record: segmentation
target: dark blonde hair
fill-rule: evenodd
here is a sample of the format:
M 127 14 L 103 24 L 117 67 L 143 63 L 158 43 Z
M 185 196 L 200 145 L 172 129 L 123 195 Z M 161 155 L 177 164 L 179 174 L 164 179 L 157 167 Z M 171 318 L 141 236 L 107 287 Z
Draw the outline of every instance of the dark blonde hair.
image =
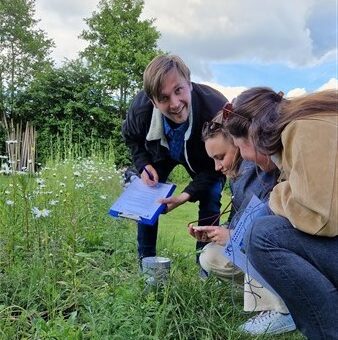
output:
M 156 57 L 149 63 L 144 72 L 143 79 L 143 88 L 147 95 L 151 99 L 157 99 L 160 97 L 160 93 L 163 81 L 168 72 L 172 70 L 172 69 L 176 69 L 179 74 L 190 84 L 190 70 L 186 65 L 181 58 L 175 55 L 161 55 Z
M 319 114 L 337 114 L 338 104 L 338 94 L 337 90 L 327 90 L 309 94 L 299 97 L 291 99 L 284 99 L 282 93 L 276 93 L 272 89 L 264 87 L 255 87 L 242 92 L 234 101 L 232 105 L 232 112 L 227 115 L 227 126 L 232 136 L 239 138 L 243 137 L 246 138 L 251 137 L 254 144 L 258 151 L 264 154 L 270 155 L 282 150 L 281 134 L 284 128 L 292 121 Z
M 214 138 L 219 135 L 222 135 L 225 140 L 234 146 L 237 150 L 236 154 L 231 167 L 228 172 L 227 176 L 233 179 L 239 176 L 239 170 L 242 159 L 238 148 L 234 144 L 233 139 L 231 135 L 224 119 L 223 118 L 223 111 L 219 111 L 213 120 L 209 122 L 205 122 L 202 131 L 202 141 L 204 142 L 210 139 Z

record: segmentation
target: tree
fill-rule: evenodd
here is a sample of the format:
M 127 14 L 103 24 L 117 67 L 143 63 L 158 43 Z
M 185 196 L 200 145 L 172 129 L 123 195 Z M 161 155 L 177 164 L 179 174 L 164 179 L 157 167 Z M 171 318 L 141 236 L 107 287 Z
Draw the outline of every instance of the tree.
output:
M 157 49 L 157 41 L 160 35 L 153 25 L 153 20 L 140 20 L 140 16 L 142 12 L 144 3 L 143 0 L 101 0 L 99 4 L 99 11 L 93 13 L 92 17 L 85 20 L 90 29 L 82 32 L 81 37 L 90 42 L 89 46 L 84 50 L 82 54 L 89 62 L 97 74 L 101 83 L 106 86 L 117 104 L 120 117 L 124 117 L 130 99 L 142 85 L 142 77 L 144 69 L 151 59 L 161 51 Z
M 129 152 L 124 145 L 120 132 L 121 122 L 118 118 L 117 111 L 112 99 L 103 86 L 98 83 L 91 69 L 86 66 L 80 59 L 65 63 L 59 68 L 51 67 L 38 75 L 18 98 L 22 118 L 32 122 L 38 129 L 38 159 L 43 162 L 51 153 L 51 145 L 55 145 L 57 137 L 64 144 L 67 140 L 81 146 L 83 153 L 89 155 L 94 142 L 104 146 L 108 144 L 109 140 L 113 142 L 116 161 L 117 166 L 128 163 Z
M 52 62 L 48 58 L 53 42 L 45 37 L 45 33 L 36 27 L 38 20 L 34 19 L 35 11 L 35 0 L 0 0 L 0 101 L 1 99 L 0 108 L 5 114 L 14 118 L 17 94 L 26 87 L 36 74 Z

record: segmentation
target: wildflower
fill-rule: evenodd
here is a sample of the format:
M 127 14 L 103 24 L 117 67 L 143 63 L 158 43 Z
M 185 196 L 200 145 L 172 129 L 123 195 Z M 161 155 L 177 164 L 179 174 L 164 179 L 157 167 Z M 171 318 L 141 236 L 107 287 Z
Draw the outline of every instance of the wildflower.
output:
M 4 164 L 2 164 L 1 168 L 4 169 L 0 171 L 0 172 L 5 174 L 7 175 L 11 173 L 12 171 L 8 166 L 6 163 Z
M 45 180 L 41 178 L 37 178 L 36 181 L 38 184 L 39 185 L 44 185 L 45 184 Z
M 46 217 L 48 217 L 50 213 L 50 210 L 43 208 L 45 209 L 40 210 L 39 208 L 35 207 L 33 207 L 32 210 L 32 212 L 35 218 Z
M 41 216 L 44 217 L 48 217 L 50 213 L 50 210 L 44 208 L 44 209 L 41 210 Z
M 10 200 L 6 200 L 6 204 L 10 206 L 13 205 L 14 205 L 14 201 Z
M 51 200 L 50 202 L 49 200 L 49 205 L 55 206 L 53 205 L 55 205 L 60 201 L 56 200 Z

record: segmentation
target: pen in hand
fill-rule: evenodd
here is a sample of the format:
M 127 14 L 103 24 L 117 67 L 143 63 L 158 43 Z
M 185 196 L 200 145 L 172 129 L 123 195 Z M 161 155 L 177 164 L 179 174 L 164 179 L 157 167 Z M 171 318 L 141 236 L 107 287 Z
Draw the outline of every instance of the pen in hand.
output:
M 154 178 L 151 172 L 148 170 L 147 169 L 145 166 L 143 169 L 147 174 L 150 180 L 153 181 L 154 181 Z

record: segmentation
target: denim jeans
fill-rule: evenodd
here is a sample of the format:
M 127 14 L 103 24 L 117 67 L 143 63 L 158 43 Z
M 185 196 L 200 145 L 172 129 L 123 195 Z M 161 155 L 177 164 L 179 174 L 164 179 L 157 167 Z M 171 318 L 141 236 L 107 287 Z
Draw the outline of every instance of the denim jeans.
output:
M 246 236 L 247 251 L 248 257 L 252 264 L 283 299 L 293 317 L 298 329 L 310 339 L 338 339 L 338 322 L 337 318 L 338 304 L 338 236 L 330 238 L 310 235 L 296 229 L 291 224 L 285 217 L 271 215 L 258 218 L 253 224 L 250 234 Z
M 199 225 L 209 225 L 213 222 L 218 226 L 219 218 L 214 217 L 220 214 L 220 209 L 221 205 L 220 201 L 224 183 L 223 179 L 218 180 L 220 181 L 215 182 L 203 196 L 199 200 L 199 212 L 198 217 L 199 221 Z M 158 220 L 153 226 L 138 223 L 137 237 L 138 245 L 138 253 L 140 260 L 144 257 L 156 255 L 156 245 L 158 229 Z M 161 181 L 165 181 L 169 173 L 177 163 L 171 163 L 171 164 L 157 168 L 158 173 Z M 196 241 L 196 250 L 202 249 L 206 243 L 204 242 Z

